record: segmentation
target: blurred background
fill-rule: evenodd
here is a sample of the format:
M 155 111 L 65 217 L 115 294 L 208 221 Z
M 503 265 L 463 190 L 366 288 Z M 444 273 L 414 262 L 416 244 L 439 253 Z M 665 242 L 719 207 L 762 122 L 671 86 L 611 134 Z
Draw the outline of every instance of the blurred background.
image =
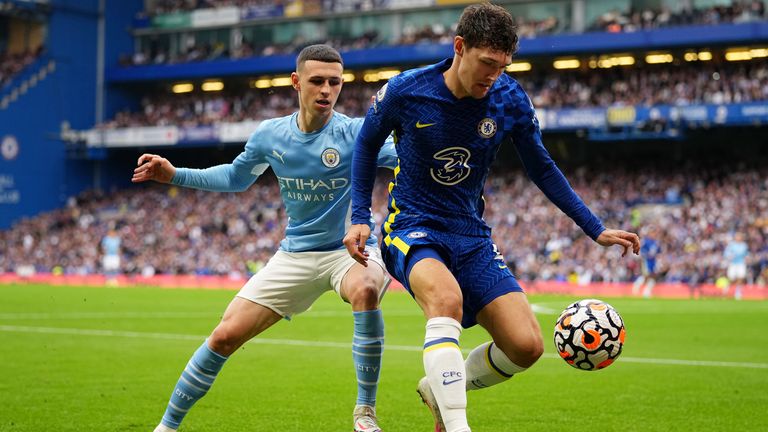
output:
M 277 248 L 286 222 L 277 184 L 270 171 L 244 194 L 207 193 L 160 185 L 131 185 L 130 178 L 138 156 L 147 151 L 168 157 L 176 166 L 203 167 L 232 161 L 261 120 L 294 112 L 298 102 L 289 81 L 296 53 L 309 44 L 328 43 L 341 51 L 346 67 L 338 112 L 363 117 L 376 90 L 398 72 L 451 57 L 455 22 L 468 2 L 456 0 L 26 0 L 0 2 L 0 282 L 32 280 L 56 283 L 182 284 L 237 287 L 264 264 Z M 503 146 L 486 188 L 486 216 L 505 259 L 530 292 L 565 292 L 578 286 L 618 295 L 765 298 L 768 281 L 768 14 L 763 0 L 512 0 L 499 2 L 519 21 L 520 51 L 507 71 L 529 93 L 538 113 L 546 145 L 572 185 L 607 226 L 640 232 L 645 256 L 626 259 L 597 247 L 527 179 L 511 143 Z M 379 222 L 385 213 L 387 173 L 382 173 L 374 203 Z M 118 264 L 107 262 L 106 255 L 119 256 Z

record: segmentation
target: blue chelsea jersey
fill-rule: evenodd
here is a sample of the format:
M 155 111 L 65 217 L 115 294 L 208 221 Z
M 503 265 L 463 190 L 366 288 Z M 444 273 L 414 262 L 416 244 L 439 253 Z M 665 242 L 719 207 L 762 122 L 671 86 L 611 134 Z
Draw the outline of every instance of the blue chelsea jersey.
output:
M 391 79 L 377 94 L 357 141 L 353 170 L 353 224 L 369 220 L 370 196 L 374 179 L 369 167 L 375 162 L 375 155 L 387 136 L 393 131 L 399 162 L 390 188 L 389 215 L 383 227 L 384 235 L 398 228 L 423 227 L 469 236 L 489 236 L 491 230 L 482 218 L 484 184 L 499 147 L 504 142 L 514 143 L 529 176 L 548 197 L 594 239 L 605 229 L 600 221 L 574 192 L 544 147 L 535 111 L 527 95 L 514 79 L 504 73 L 499 77 L 484 98 L 456 98 L 445 84 L 443 73 L 450 67 L 452 59 L 434 65 L 405 72 Z
M 277 178 L 289 221 L 280 248 L 285 251 L 292 252 L 337 250 L 344 247 L 342 241 L 350 222 L 350 184 L 352 157 L 355 140 L 363 123 L 363 119 L 353 119 L 334 111 L 332 118 L 322 129 L 309 133 L 302 132 L 297 125 L 297 113 L 284 117 L 263 121 L 249 139 L 244 150 L 232 163 L 200 170 L 179 168 L 172 182 L 178 185 L 213 191 L 241 191 L 247 189 L 270 166 Z M 394 168 L 397 159 L 391 140 L 380 153 L 378 166 Z M 375 237 L 368 244 L 375 245 Z

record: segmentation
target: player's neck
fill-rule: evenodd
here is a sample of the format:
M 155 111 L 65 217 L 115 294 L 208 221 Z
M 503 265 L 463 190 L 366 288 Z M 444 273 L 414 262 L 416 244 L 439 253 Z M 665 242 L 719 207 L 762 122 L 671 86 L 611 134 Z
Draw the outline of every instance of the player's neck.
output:
M 469 95 L 459 81 L 457 69 L 458 70 L 456 58 L 450 67 L 443 74 L 444 80 L 446 86 L 449 90 L 457 99 L 461 99 L 469 96 Z
M 330 120 L 333 115 L 333 110 L 329 111 L 327 114 L 317 115 L 312 113 L 308 110 L 300 109 L 297 118 L 297 125 L 300 130 L 305 133 L 309 133 L 314 132 L 324 127 Z

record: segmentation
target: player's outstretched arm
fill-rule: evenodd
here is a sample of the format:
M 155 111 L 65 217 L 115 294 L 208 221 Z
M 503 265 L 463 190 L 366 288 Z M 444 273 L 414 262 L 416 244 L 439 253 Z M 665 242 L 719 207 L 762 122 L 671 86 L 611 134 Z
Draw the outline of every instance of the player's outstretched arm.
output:
M 370 227 L 366 224 L 353 224 L 348 231 L 343 240 L 343 242 L 347 250 L 351 257 L 364 266 L 367 267 L 368 254 L 365 250 L 366 243 L 371 234 Z
M 131 182 L 138 183 L 153 180 L 162 183 L 170 183 L 176 172 L 176 168 L 165 158 L 158 155 L 150 154 L 144 154 L 138 158 L 137 167 L 134 171 Z
M 622 257 L 627 255 L 630 248 L 635 255 L 639 255 L 640 247 L 640 240 L 638 235 L 634 233 L 622 230 L 606 229 L 597 237 L 596 242 L 602 246 L 608 247 L 614 245 L 620 245 L 623 249 Z

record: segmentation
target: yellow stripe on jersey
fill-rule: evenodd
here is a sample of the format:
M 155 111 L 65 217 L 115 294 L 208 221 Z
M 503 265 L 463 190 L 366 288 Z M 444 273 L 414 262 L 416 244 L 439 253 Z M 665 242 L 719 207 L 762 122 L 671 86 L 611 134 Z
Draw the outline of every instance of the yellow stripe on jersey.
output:
M 459 346 L 455 343 L 451 342 L 444 342 L 438 344 L 432 345 L 428 347 L 423 350 L 423 353 L 427 353 L 437 349 L 448 348 L 450 348 L 460 350 Z
M 395 200 L 391 196 L 392 191 L 395 187 L 397 176 L 400 171 L 400 162 L 398 157 L 398 164 L 394 170 L 394 176 L 393 180 L 389 184 L 388 191 L 390 194 L 391 199 L 390 202 L 390 206 L 394 211 L 391 213 L 389 215 L 383 226 L 385 232 L 388 234 L 392 232 L 391 224 L 395 222 L 395 217 L 400 213 L 400 209 L 397 206 Z

